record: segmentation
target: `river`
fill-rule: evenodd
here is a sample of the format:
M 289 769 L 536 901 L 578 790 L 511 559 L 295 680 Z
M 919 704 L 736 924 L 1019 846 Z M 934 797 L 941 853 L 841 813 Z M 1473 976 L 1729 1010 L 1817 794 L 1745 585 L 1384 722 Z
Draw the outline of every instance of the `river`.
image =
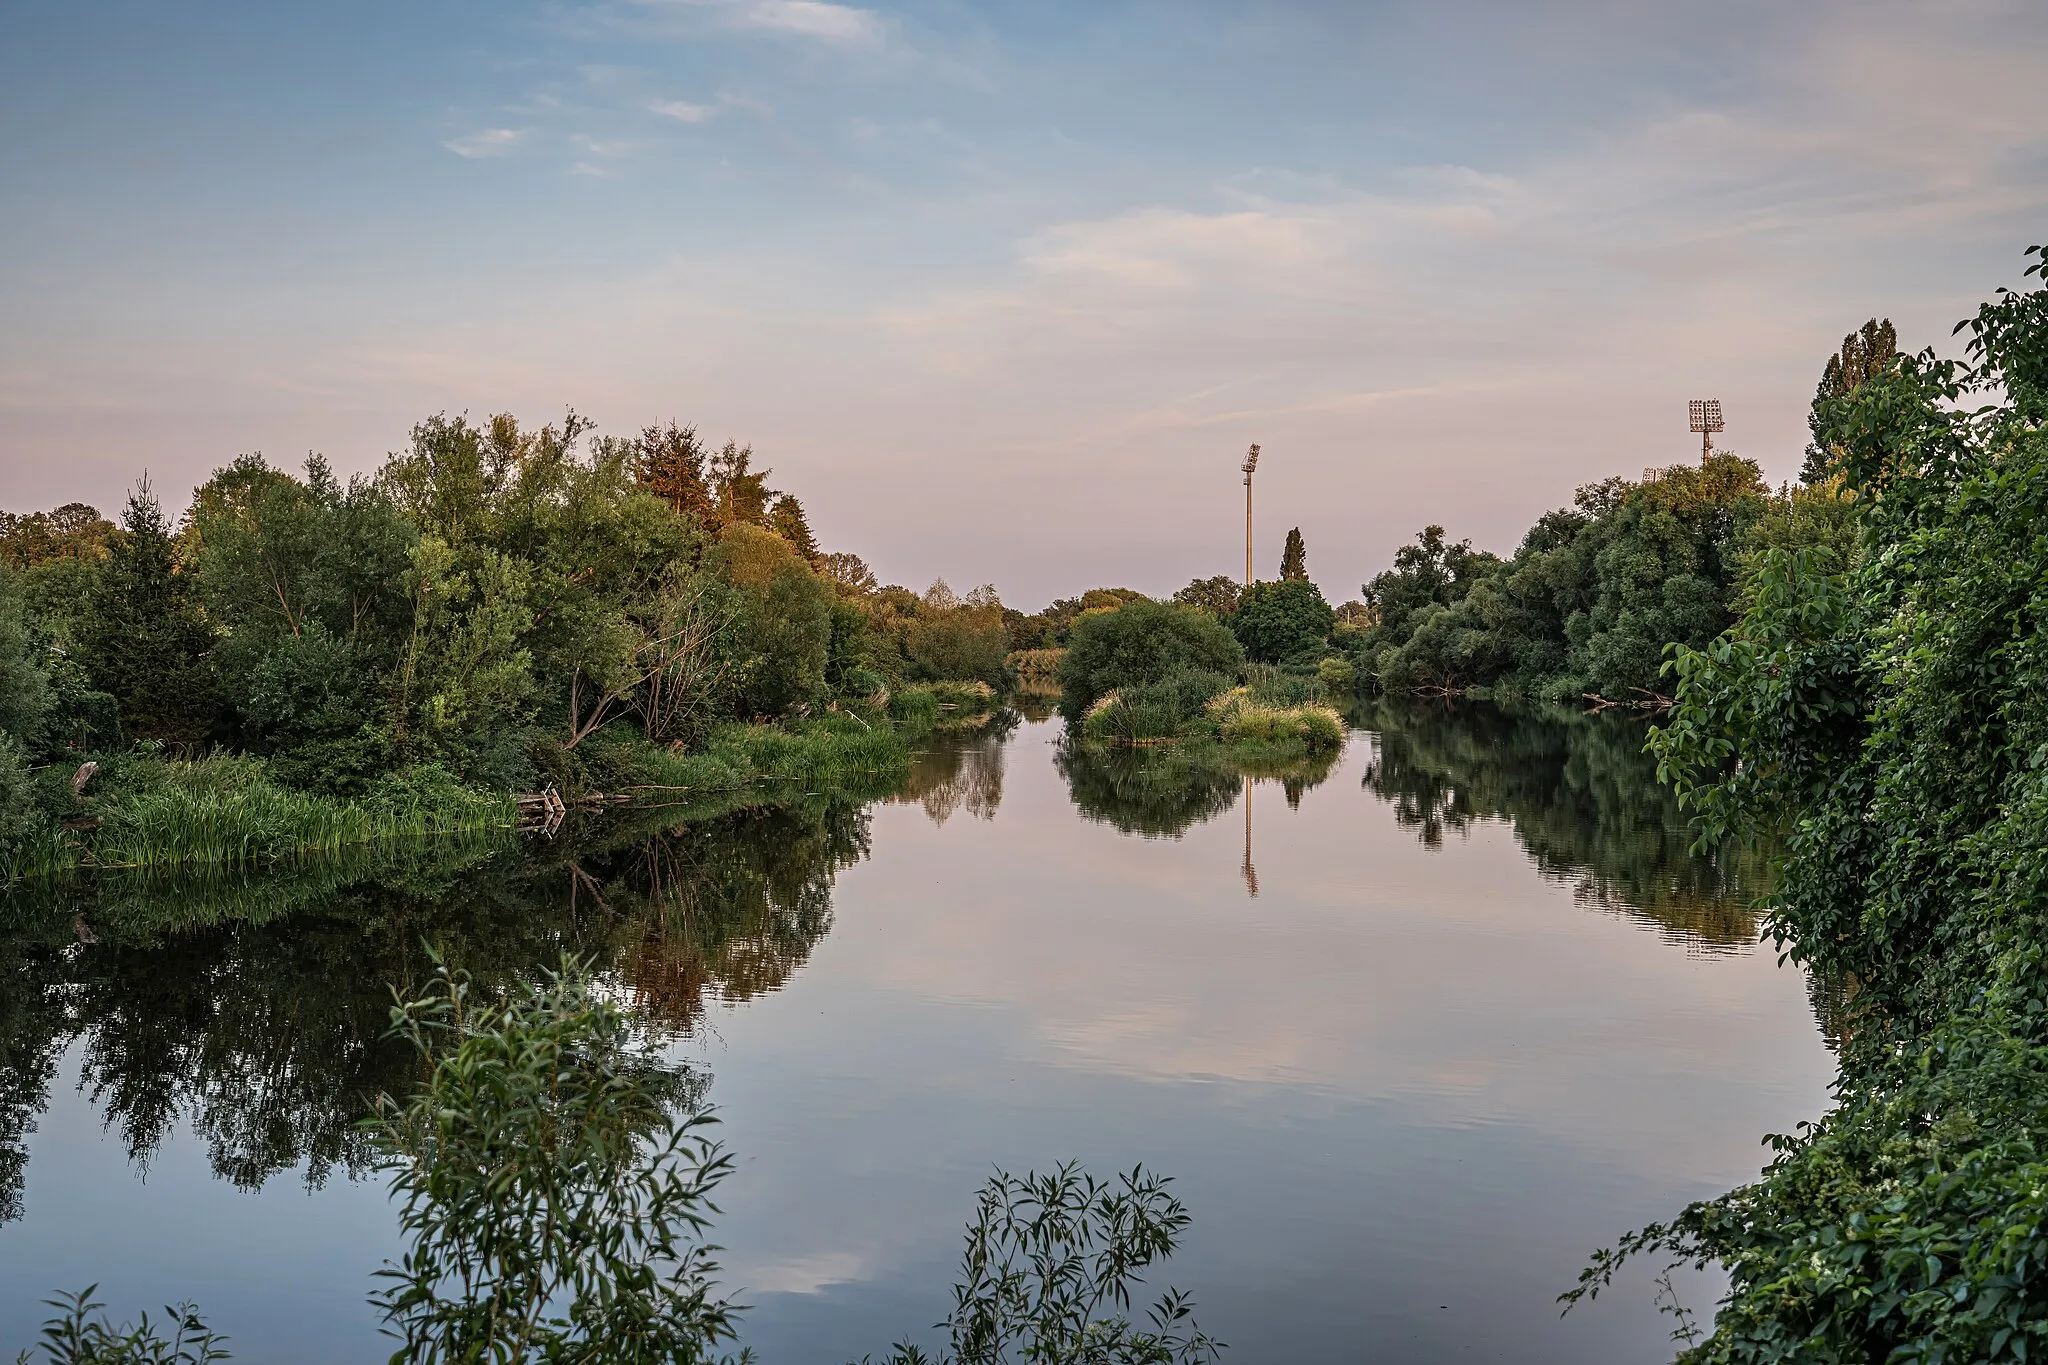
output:
M 905 1337 L 932 1342 L 977 1185 L 991 1172 L 1079 1159 L 1101 1175 L 1139 1162 L 1172 1175 L 1195 1220 L 1180 1252 L 1149 1280 L 1191 1290 L 1200 1322 L 1241 1361 L 1652 1361 L 1672 1352 L 1648 1267 L 1560 1320 L 1554 1301 L 1598 1245 L 1756 1174 L 1763 1136 L 1819 1116 L 1833 1067 L 1806 978 L 1754 939 L 1760 858 L 1696 859 L 1626 717 L 1509 716 L 1484 707 L 1369 707 L 1334 764 L 1251 776 L 1153 755 L 1094 757 L 1063 746 L 1057 721 L 1011 714 L 926 745 L 904 790 L 865 805 L 826 799 L 494 855 L 384 857 L 260 881 L 91 890 L 70 902 L 11 905 L 0 962 L 0 1346 L 29 1345 L 47 1292 L 95 1283 L 119 1314 L 192 1298 L 242 1361 L 366 1362 L 390 1353 L 365 1300 L 372 1270 L 397 1251 L 393 1213 L 353 1126 L 367 1095 L 404 1084 L 406 1056 L 380 1038 L 389 981 L 420 975 L 427 940 L 487 980 L 582 952 L 700 1075 L 739 1165 L 721 1193 L 722 1280 L 750 1304 L 742 1337 L 767 1362 L 836 1365 Z M 1717 1282 L 1685 1272 L 1672 1283 L 1687 1309 L 1710 1312 Z

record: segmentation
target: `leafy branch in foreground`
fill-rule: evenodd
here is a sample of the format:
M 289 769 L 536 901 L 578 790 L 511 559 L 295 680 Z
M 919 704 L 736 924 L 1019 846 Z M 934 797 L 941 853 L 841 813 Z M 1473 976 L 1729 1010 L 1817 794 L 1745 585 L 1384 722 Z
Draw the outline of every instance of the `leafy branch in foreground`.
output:
M 731 1337 L 737 1305 L 713 1297 L 714 1248 L 699 1241 L 716 1210 L 710 1197 L 731 1162 L 704 1132 L 713 1119 L 694 1108 L 695 1078 L 664 1063 L 621 1008 L 599 995 L 574 963 L 495 999 L 483 996 L 464 975 L 442 966 L 424 993 L 393 1008 L 394 1025 L 431 1069 L 425 1083 L 406 1104 L 383 1097 L 373 1124 L 412 1248 L 377 1274 L 391 1283 L 372 1297 L 402 1345 L 393 1362 L 592 1362 L 677 1365 L 713 1359 L 712 1348 Z
M 1130 1321 L 1131 1287 L 1143 1281 L 1138 1272 L 1171 1254 L 1192 1216 L 1166 1189 L 1171 1180 L 1136 1167 L 1113 1182 L 1098 1181 L 1071 1162 L 1045 1175 L 996 1173 L 981 1190 L 976 1220 L 969 1229 L 953 1311 L 939 1326 L 949 1331 L 949 1346 L 934 1358 L 910 1343 L 897 1344 L 883 1365 L 1002 1365 L 1010 1361 L 1095 1365 L 1195 1365 L 1216 1360 L 1224 1346 L 1194 1326 L 1189 1296 L 1171 1288 L 1148 1310 L 1146 1327 Z
M 163 1338 L 145 1311 L 134 1326 L 113 1327 L 105 1320 L 102 1304 L 93 1298 L 96 1284 L 74 1294 L 61 1294 L 44 1302 L 59 1313 L 45 1324 L 40 1343 L 42 1358 L 51 1365 L 208 1365 L 230 1357 L 220 1344 L 226 1339 L 208 1329 L 191 1303 L 164 1307 L 170 1338 Z M 17 1365 L 26 1365 L 33 1357 L 26 1349 L 17 1356 Z

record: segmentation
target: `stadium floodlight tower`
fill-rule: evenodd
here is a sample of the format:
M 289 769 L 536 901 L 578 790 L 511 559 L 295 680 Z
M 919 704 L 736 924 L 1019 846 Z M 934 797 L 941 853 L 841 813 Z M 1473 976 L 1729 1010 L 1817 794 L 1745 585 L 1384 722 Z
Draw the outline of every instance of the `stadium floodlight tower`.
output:
M 1691 400 L 1689 404 L 1690 430 L 1702 435 L 1702 459 L 1703 465 L 1712 452 L 1711 435 L 1725 429 L 1720 400 Z
M 1246 492 L 1246 551 L 1245 584 L 1248 589 L 1253 580 L 1252 499 L 1252 488 L 1253 476 L 1260 456 L 1260 446 L 1254 442 L 1250 447 L 1241 467 L 1243 473 Z

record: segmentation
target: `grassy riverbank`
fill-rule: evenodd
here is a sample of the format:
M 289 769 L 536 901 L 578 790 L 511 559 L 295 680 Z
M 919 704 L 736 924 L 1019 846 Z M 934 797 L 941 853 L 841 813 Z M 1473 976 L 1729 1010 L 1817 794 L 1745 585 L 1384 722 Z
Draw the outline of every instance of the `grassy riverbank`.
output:
M 293 788 L 265 760 L 228 754 L 183 761 L 137 751 L 99 756 L 100 767 L 79 793 L 71 793 L 69 772 L 39 771 L 49 814 L 0 867 L 0 884 L 84 870 L 262 867 L 380 845 L 437 839 L 492 841 L 511 838 L 520 817 L 515 793 L 469 787 L 439 765 L 418 765 L 380 779 L 359 796 L 345 797 Z M 752 798 L 769 804 L 828 792 L 863 798 L 894 789 L 908 776 L 911 744 L 938 726 L 985 714 L 994 702 L 990 688 L 945 685 L 903 689 L 884 710 L 838 710 L 782 723 L 723 723 L 687 752 L 650 743 L 629 726 L 587 740 L 561 787 L 571 803 L 599 796 L 607 803 L 657 807 Z

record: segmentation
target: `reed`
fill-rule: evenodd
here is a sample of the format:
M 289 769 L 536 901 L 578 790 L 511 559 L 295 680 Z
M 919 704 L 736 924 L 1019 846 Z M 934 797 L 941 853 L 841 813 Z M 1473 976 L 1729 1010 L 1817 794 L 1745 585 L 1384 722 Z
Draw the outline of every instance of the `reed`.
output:
M 908 775 L 909 751 L 903 735 L 894 729 L 835 714 L 790 725 L 729 725 L 714 731 L 703 751 L 687 754 L 656 748 L 643 751 L 634 764 L 648 794 L 671 794 L 693 799 L 758 787 L 799 786 L 803 788 L 862 791 L 902 781 Z
M 76 868 L 149 869 L 266 865 L 386 842 L 446 837 L 490 837 L 512 830 L 517 812 L 510 797 L 471 790 L 437 767 L 417 768 L 386 777 L 361 800 L 344 800 L 276 785 L 260 759 L 223 757 L 179 762 L 140 761 L 125 766 L 124 783 L 90 807 L 97 827 L 70 831 L 53 830 L 17 852 L 6 872 L 11 879 L 51 878 Z

